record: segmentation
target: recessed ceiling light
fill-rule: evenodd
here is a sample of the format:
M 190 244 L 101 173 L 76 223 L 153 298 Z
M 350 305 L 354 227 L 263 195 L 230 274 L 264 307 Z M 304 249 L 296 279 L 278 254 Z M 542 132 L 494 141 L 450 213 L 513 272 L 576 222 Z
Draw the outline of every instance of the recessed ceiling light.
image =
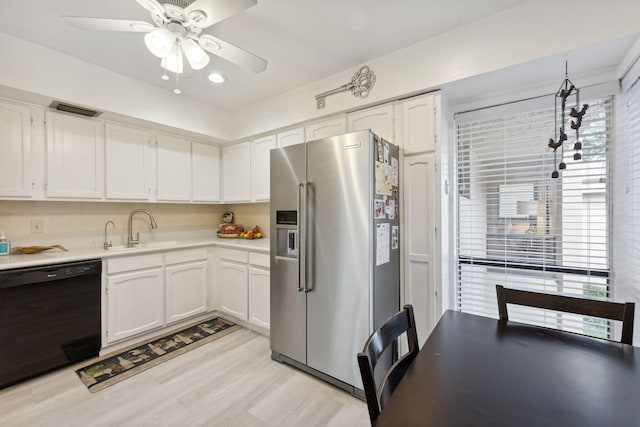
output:
M 212 82 L 217 84 L 221 84 L 225 82 L 225 77 L 220 74 L 216 72 L 215 72 L 208 74 L 208 79 Z

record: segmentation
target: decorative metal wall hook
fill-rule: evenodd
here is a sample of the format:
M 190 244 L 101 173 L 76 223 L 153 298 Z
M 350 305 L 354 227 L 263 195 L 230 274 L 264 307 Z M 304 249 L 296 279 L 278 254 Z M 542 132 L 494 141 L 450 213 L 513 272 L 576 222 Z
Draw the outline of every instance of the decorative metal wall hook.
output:
M 315 96 L 317 104 L 317 109 L 321 109 L 325 107 L 325 98 L 331 95 L 348 91 L 351 91 L 355 97 L 366 98 L 375 84 L 376 78 L 375 73 L 367 66 L 362 66 L 352 77 L 351 82 L 350 82 L 332 90 L 324 92 Z
M 583 104 L 582 108 L 578 112 L 580 90 L 568 79 L 568 68 L 566 60 L 565 63 L 565 77 L 558 90 L 555 95 L 554 109 L 555 125 L 555 139 L 551 138 L 549 141 L 548 146 L 554 150 L 554 165 L 558 166 L 552 173 L 551 178 L 559 178 L 558 169 L 562 170 L 566 169 L 566 163 L 564 163 L 564 143 L 568 138 L 565 128 L 566 120 L 565 115 L 567 99 L 575 92 L 575 107 L 571 108 L 569 115 L 573 119 L 570 124 L 571 129 L 575 131 L 575 139 L 574 148 L 575 152 L 573 158 L 575 160 L 581 160 L 582 156 L 580 152 L 582 148 L 582 144 L 579 139 L 579 130 L 582 124 L 582 120 L 588 108 L 588 104 Z M 561 147 L 561 153 L 560 164 L 557 160 L 557 149 Z M 560 114 L 558 111 L 558 100 L 560 100 Z

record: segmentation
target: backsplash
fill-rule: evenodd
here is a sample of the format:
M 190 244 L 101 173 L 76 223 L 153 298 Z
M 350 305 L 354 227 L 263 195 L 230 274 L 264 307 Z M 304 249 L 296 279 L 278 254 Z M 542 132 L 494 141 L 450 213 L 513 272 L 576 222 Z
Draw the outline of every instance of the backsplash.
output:
M 224 210 L 232 211 L 234 214 L 234 223 L 239 224 L 245 227 L 245 229 L 250 229 L 257 225 L 259 226 L 265 238 L 269 236 L 270 203 L 253 203 L 251 204 L 224 205 Z
M 126 236 L 129 214 L 133 209 L 144 208 L 152 212 L 158 224 L 158 231 L 204 228 L 216 229 L 224 207 L 220 205 L 137 203 L 67 202 L 37 201 L 0 201 L 0 231 L 3 231 L 12 245 L 43 244 L 55 240 L 95 236 L 101 241 L 104 231 L 105 223 L 110 220 L 115 223 L 115 231 L 110 225 L 109 236 Z M 144 232 L 150 230 L 148 219 L 144 216 L 137 215 L 134 221 L 134 231 Z M 31 233 L 32 221 L 41 221 L 42 233 L 35 234 Z
M 158 224 L 158 230 L 151 231 L 147 217 L 143 215 L 136 215 L 134 222 L 134 232 L 146 233 L 201 229 L 217 230 L 223 213 L 228 210 L 234 212 L 236 223 L 248 227 L 259 225 L 265 237 L 269 235 L 269 203 L 224 205 L 173 204 L 151 203 L 71 202 L 39 201 L 0 201 L 0 231 L 3 231 L 13 246 L 60 244 L 71 246 L 84 246 L 88 240 L 93 245 L 102 245 L 105 223 L 110 220 L 115 223 L 115 230 L 109 225 L 109 239 L 120 244 L 126 235 L 129 214 L 133 209 L 144 208 L 152 212 Z M 41 223 L 42 232 L 35 234 L 31 232 L 32 220 Z

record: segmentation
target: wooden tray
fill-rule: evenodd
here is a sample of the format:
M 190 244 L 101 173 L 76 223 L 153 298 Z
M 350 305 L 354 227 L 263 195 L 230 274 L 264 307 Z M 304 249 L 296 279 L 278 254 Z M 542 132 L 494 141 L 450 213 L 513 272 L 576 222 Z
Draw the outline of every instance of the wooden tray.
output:
M 68 251 L 64 246 L 60 245 L 53 245 L 49 246 L 40 246 L 18 247 L 14 247 L 13 250 L 24 254 L 32 254 L 56 248 L 64 251 Z

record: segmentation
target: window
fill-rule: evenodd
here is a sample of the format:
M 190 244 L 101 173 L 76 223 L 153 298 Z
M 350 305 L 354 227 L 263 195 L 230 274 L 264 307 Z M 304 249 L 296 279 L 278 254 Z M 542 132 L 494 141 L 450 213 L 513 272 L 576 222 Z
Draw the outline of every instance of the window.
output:
M 553 106 L 554 97 L 550 96 L 456 115 L 458 202 L 456 309 L 466 312 L 498 318 L 495 285 L 551 293 L 607 299 L 612 295 L 609 277 L 610 264 L 609 151 L 611 135 L 612 97 L 585 100 L 590 105 L 580 130 L 580 139 L 583 145 L 582 160 L 574 161 L 572 148 L 575 137 L 568 128 L 569 140 L 565 142 L 564 158 L 567 167 L 556 180 L 550 177 L 555 168 L 553 152 L 547 145 L 550 138 L 555 138 L 554 108 L 540 108 Z M 510 306 L 510 319 L 607 338 L 611 338 L 611 325 L 609 321 L 569 314 Z
M 640 264 L 638 260 L 640 256 L 640 80 L 634 81 L 636 74 L 628 76 L 628 82 L 622 86 L 632 86 L 624 95 L 620 107 L 621 125 L 617 128 L 619 136 L 614 147 L 615 165 L 614 171 L 615 185 L 613 192 L 614 201 L 613 240 L 614 257 L 612 261 L 615 273 L 615 299 L 621 301 L 635 301 L 637 305 L 640 295 L 640 284 L 638 280 L 640 276 Z M 636 313 L 636 324 L 634 328 L 634 342 L 637 346 L 640 342 L 640 320 Z

